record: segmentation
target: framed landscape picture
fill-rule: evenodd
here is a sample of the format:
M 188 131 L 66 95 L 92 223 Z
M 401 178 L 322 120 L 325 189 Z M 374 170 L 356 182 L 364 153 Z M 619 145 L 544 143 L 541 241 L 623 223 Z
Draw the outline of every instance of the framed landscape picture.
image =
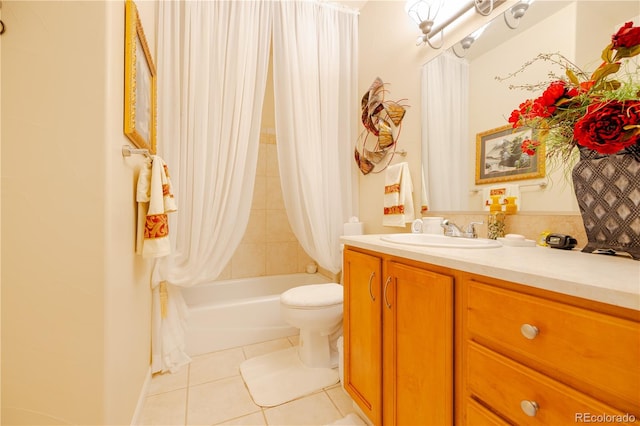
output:
M 522 142 L 527 139 L 535 140 L 537 135 L 533 129 L 527 128 L 513 129 L 511 124 L 476 134 L 476 164 L 475 183 L 478 184 L 540 178 L 545 176 L 545 163 L 544 144 L 540 145 L 535 155 L 531 156 L 522 152 L 521 147 Z

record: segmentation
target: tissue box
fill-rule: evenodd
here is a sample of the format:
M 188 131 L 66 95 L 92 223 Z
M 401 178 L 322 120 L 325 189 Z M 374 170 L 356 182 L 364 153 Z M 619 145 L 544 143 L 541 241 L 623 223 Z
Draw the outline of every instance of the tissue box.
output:
M 352 235 L 363 235 L 364 228 L 364 224 L 361 222 L 347 222 L 349 223 L 344 223 L 343 235 L 347 236 Z

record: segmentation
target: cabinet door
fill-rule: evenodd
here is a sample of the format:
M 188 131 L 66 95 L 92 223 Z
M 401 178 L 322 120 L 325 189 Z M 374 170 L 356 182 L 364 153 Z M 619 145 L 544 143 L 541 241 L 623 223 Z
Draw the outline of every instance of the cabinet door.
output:
M 453 421 L 453 277 L 389 261 L 383 291 L 383 390 L 383 407 L 384 425 L 451 425 Z
M 346 390 L 369 418 L 376 425 L 381 425 L 381 312 L 380 308 L 381 294 L 381 258 L 353 251 L 346 249 L 344 253 L 344 364 L 344 385 Z

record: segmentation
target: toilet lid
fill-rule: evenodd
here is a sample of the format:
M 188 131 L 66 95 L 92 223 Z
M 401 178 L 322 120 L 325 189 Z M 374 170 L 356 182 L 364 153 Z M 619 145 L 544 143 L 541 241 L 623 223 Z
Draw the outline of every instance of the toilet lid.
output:
M 328 283 L 326 284 L 317 284 L 300 286 L 288 290 L 282 293 L 280 297 L 281 303 L 293 306 L 301 306 L 316 307 L 340 304 L 343 302 L 343 289 L 342 285 L 335 283 Z

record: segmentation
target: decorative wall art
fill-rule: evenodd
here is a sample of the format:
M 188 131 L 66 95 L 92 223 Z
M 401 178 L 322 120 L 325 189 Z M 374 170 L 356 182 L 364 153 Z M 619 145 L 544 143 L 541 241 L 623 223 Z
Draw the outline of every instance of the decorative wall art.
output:
M 156 150 L 156 71 L 135 3 L 131 0 L 126 0 L 125 5 L 125 77 L 124 134 L 139 148 L 147 149 L 154 155 Z
M 514 130 L 510 124 L 500 127 L 477 134 L 476 139 L 476 164 L 475 183 L 480 184 L 518 180 L 540 178 L 545 176 L 545 160 L 544 145 L 538 147 L 536 152 L 531 152 L 531 156 L 522 151 L 522 142 L 535 140 L 536 135 L 531 134 L 535 131 L 527 127 Z
M 363 96 L 361 102 L 363 130 L 358 139 L 355 150 L 355 161 L 363 174 L 382 172 L 389 165 L 395 153 L 401 128 L 401 123 L 406 111 L 406 105 L 400 105 L 400 101 L 387 101 L 384 97 L 386 91 L 382 80 L 378 76 Z

